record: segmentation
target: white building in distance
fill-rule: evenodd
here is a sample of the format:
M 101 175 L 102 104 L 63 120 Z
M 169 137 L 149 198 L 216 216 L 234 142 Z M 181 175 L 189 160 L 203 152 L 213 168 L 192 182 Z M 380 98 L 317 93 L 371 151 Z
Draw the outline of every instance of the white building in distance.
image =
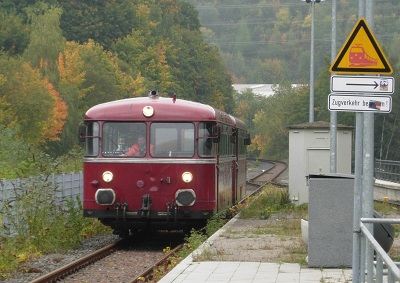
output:
M 235 90 L 240 93 L 245 91 L 248 89 L 249 89 L 255 94 L 263 96 L 268 97 L 274 94 L 273 86 L 277 86 L 276 85 L 270 84 L 234 84 L 232 85 Z

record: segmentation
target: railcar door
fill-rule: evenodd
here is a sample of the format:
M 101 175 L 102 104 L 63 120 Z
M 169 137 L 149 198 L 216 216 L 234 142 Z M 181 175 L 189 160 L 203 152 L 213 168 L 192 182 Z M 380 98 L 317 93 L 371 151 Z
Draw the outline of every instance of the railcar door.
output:
M 237 202 L 241 200 L 245 197 L 246 191 L 246 183 L 247 179 L 246 178 L 247 162 L 246 157 L 247 147 L 250 143 L 250 136 L 243 130 L 238 129 L 236 142 L 237 152 L 237 160 L 236 167 L 237 165 L 236 176 L 236 182 L 237 180 L 236 189 L 236 200 Z
M 233 169 L 232 165 L 235 161 L 235 157 L 233 155 L 233 149 L 231 140 L 232 132 L 232 127 L 227 125 L 221 125 L 220 130 L 219 153 L 217 163 L 218 161 L 218 207 L 219 211 L 223 211 L 232 205 L 232 186 L 233 177 L 232 179 Z
M 231 141 L 232 145 L 233 152 L 232 155 L 234 158 L 234 160 L 232 160 L 232 203 L 235 204 L 239 200 L 240 196 L 238 190 L 238 139 L 238 133 L 237 129 L 233 128 L 232 131 Z

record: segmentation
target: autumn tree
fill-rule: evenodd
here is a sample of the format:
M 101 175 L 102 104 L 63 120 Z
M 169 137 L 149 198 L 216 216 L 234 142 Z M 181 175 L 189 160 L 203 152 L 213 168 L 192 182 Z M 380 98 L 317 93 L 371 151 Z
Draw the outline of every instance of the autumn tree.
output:
M 37 145 L 42 143 L 46 140 L 55 140 L 61 130 L 65 116 L 65 107 L 51 84 L 43 79 L 38 69 L 34 69 L 27 63 L 21 62 L 21 59 L 3 59 L 0 60 L 0 74 L 3 78 L 3 84 L 0 85 L 0 98 L 4 103 L 1 108 L 4 115 L 2 119 L 2 126 L 5 128 L 15 128 L 15 137 L 23 140 L 27 143 Z
M 105 50 L 99 45 L 90 40 L 85 44 L 81 45 L 75 42 L 67 42 L 63 51 L 59 53 L 58 62 L 59 83 L 58 87 L 62 100 L 65 101 L 68 107 L 68 115 L 61 136 L 61 140 L 49 144 L 50 149 L 56 154 L 65 154 L 75 146 L 78 142 L 76 136 L 77 126 L 82 120 L 85 112 L 91 107 L 97 104 L 123 98 L 138 96 L 146 91 L 140 73 L 136 76 L 131 75 L 129 70 L 124 71 L 120 68 L 119 59 L 110 52 Z
M 230 77 L 219 55 L 218 50 L 207 45 L 200 34 L 196 11 L 186 3 L 167 0 L 163 1 L 153 1 L 147 5 L 143 3 L 138 5 L 137 15 L 140 15 L 140 22 L 145 26 L 140 30 L 133 30 L 131 34 L 122 39 L 118 40 L 112 49 L 122 60 L 132 67 L 133 72 L 140 72 L 149 87 L 157 89 L 163 93 L 177 93 L 178 97 L 209 104 L 232 113 L 234 103 Z
M 253 139 L 251 147 L 252 146 L 259 150 L 261 158 L 282 159 L 288 158 L 288 132 L 287 127 L 290 125 L 303 123 L 308 121 L 308 93 L 306 87 L 293 87 L 289 84 L 283 84 L 275 89 L 275 94 L 267 98 L 265 108 L 257 112 L 254 119 L 254 125 L 256 134 Z
M 56 141 L 60 140 L 60 134 L 62 131 L 65 120 L 67 116 L 67 106 L 65 102 L 61 99 L 60 94 L 56 91 L 51 83 L 46 79 L 44 81 L 47 86 L 49 95 L 53 98 L 54 103 L 52 109 L 49 114 L 46 121 L 43 122 L 42 129 L 42 141 Z

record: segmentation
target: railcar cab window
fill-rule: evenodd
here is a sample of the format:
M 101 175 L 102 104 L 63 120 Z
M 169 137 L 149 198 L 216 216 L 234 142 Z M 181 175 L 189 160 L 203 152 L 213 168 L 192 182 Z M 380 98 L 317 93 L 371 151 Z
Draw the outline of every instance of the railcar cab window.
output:
M 130 150 L 137 142 L 139 138 L 146 137 L 146 127 L 145 123 L 139 122 L 105 122 L 103 125 L 102 137 L 103 135 L 102 144 L 102 153 L 104 157 L 144 157 L 144 154 L 128 154 Z M 145 153 L 147 148 L 143 148 L 141 152 Z M 141 146 L 147 147 L 146 142 Z
M 85 142 L 85 151 L 84 155 L 87 156 L 97 156 L 99 153 L 99 146 L 100 142 L 99 131 L 100 127 L 98 122 L 87 122 L 85 123 L 80 125 L 79 130 L 79 140 Z
M 216 156 L 217 148 L 218 136 L 216 124 L 211 122 L 201 122 L 200 124 L 199 122 L 198 133 L 198 155 L 201 157 L 214 157 Z
M 153 122 L 150 127 L 150 142 L 154 147 L 154 152 L 150 154 L 154 157 L 170 158 L 189 157 L 194 157 L 194 124 L 185 122 L 179 123 L 163 123 Z

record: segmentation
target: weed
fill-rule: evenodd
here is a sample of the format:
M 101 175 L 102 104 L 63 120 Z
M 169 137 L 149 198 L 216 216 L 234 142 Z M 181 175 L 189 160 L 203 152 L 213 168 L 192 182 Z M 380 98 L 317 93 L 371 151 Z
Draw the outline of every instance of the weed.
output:
M 241 213 L 241 218 L 244 219 L 253 218 L 268 219 L 271 215 L 277 211 L 285 209 L 293 209 L 294 205 L 290 202 L 289 195 L 287 188 L 281 188 L 271 184 L 267 184 L 263 189 L 258 195 L 251 198 L 245 203 L 241 205 L 238 209 Z
M 397 206 L 388 202 L 384 201 L 382 202 L 378 201 L 374 201 L 374 209 L 383 217 L 387 216 L 385 215 L 390 215 L 397 212 Z
M 93 221 L 83 218 L 80 199 L 72 200 L 66 197 L 62 198 L 61 202 L 56 199 L 62 194 L 60 188 L 54 188 L 48 177 L 43 175 L 39 177 L 32 177 L 27 179 L 21 180 L 15 184 L 11 194 L 0 203 L 0 207 L 3 207 L 2 224 L 0 227 L 0 234 L 2 238 L 0 245 L 0 278 L 5 278 L 11 273 L 22 266 L 26 261 L 40 257 L 41 254 L 46 253 L 63 251 L 78 246 L 81 239 L 91 234 L 92 226 Z M 0 182 L 0 188 L 3 192 L 3 187 Z M 104 227 L 101 231 L 105 231 Z
M 205 234 L 200 231 L 193 229 L 192 229 L 189 236 L 185 237 L 185 243 L 183 247 L 178 253 L 179 257 L 183 259 L 187 256 L 198 247 L 208 238 Z

